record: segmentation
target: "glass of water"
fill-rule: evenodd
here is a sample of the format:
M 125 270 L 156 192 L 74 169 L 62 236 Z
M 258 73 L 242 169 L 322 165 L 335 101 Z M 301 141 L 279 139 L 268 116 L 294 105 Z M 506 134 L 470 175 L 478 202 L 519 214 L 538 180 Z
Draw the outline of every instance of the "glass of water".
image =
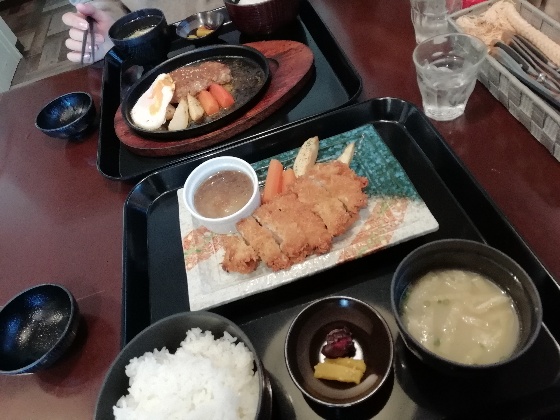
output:
M 461 9 L 462 4 L 462 0 L 410 0 L 411 4 L 411 17 L 415 32 L 416 42 L 419 43 L 433 36 L 449 32 L 447 18 L 450 14 Z
M 441 121 L 453 120 L 463 114 L 468 100 L 474 88 L 476 82 L 478 71 L 487 53 L 487 47 L 481 40 L 471 35 L 456 33 L 450 33 L 430 38 L 417 45 L 413 53 L 413 59 L 416 69 L 418 83 L 422 99 L 424 112 L 431 119 Z

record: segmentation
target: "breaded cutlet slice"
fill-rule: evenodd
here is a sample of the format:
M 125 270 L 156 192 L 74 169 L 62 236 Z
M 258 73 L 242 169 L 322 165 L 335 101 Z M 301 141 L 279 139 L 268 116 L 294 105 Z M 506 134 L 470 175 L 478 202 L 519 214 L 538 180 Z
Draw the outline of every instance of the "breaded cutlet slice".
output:
M 299 201 L 311 207 L 312 211 L 318 215 L 323 221 L 326 226 L 328 231 L 333 237 L 345 233 L 357 218 L 357 214 L 348 213 L 341 201 L 331 195 L 327 189 L 323 187 L 320 183 L 307 176 L 298 177 L 290 187 L 290 191 L 294 192 L 297 196 Z
M 255 271 L 259 263 L 259 258 L 257 252 L 238 235 L 228 235 L 221 238 L 225 250 L 225 254 L 222 263 L 222 268 L 227 272 L 237 272 L 245 274 Z
M 279 209 L 273 202 L 279 197 L 275 197 L 271 202 L 262 205 L 253 213 L 253 217 L 257 220 L 260 225 L 270 231 L 277 242 L 282 252 L 290 259 L 292 263 L 301 262 L 312 253 L 312 248 L 309 243 L 305 234 L 300 229 L 297 222 L 297 216 L 293 214 Z
M 240 221 L 236 225 L 238 231 L 246 242 L 257 252 L 260 258 L 267 266 L 276 271 L 290 267 L 291 263 L 288 257 L 282 253 L 271 232 L 262 226 L 251 216 Z
M 368 180 L 364 177 L 360 177 L 344 163 L 335 161 L 324 163 L 317 163 L 306 175 L 319 182 L 329 191 L 331 195 L 339 199 L 344 205 L 347 210 L 352 213 L 356 213 L 367 205 L 368 197 L 362 190 L 368 185 Z
M 271 203 L 293 220 L 296 220 L 297 225 L 302 234 L 306 236 L 308 242 L 313 251 L 318 254 L 323 254 L 327 252 L 331 249 L 333 236 L 329 233 L 324 223 L 320 217 L 312 211 L 310 207 L 297 199 L 296 193 L 287 193 L 276 197 Z

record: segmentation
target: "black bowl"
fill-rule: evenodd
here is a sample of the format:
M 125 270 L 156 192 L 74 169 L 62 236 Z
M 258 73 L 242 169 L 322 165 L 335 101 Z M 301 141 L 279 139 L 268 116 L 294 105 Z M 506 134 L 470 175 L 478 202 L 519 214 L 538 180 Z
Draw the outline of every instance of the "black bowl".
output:
M 175 352 L 186 336 L 186 332 L 192 328 L 198 327 L 203 331 L 211 331 L 215 338 L 221 338 L 225 331 L 242 341 L 254 355 L 256 372 L 259 382 L 259 404 L 256 417 L 258 420 L 271 418 L 272 399 L 270 383 L 265 369 L 252 344 L 244 332 L 235 324 L 222 316 L 207 311 L 196 311 L 175 314 L 156 322 L 145 329 L 136 336 L 124 347 L 110 367 L 103 382 L 96 406 L 94 419 L 101 420 L 113 418 L 112 408 L 121 396 L 128 393 L 129 379 L 125 373 L 125 368 L 132 358 L 141 356 L 147 352 L 152 352 L 165 346 L 171 353 Z
M 179 140 L 201 135 L 215 130 L 229 123 L 240 116 L 254 104 L 266 90 L 270 74 L 268 59 L 259 51 L 250 47 L 239 45 L 213 45 L 198 48 L 195 50 L 178 55 L 162 63 L 147 73 L 129 89 L 122 103 L 121 109 L 124 121 L 131 129 L 141 136 L 158 141 L 166 141 Z M 216 117 L 203 119 L 200 123 L 191 123 L 186 129 L 174 131 L 160 130 L 151 131 L 143 129 L 135 125 L 131 116 L 132 109 L 140 97 L 160 74 L 167 73 L 184 66 L 203 62 L 205 61 L 220 61 L 231 66 L 233 80 L 235 104 L 225 110 L 221 110 Z
M 312 403 L 331 408 L 348 408 L 365 403 L 377 393 L 390 376 L 393 357 L 393 340 L 387 323 L 375 309 L 365 303 L 353 298 L 341 296 L 321 298 L 310 304 L 297 315 L 289 328 L 285 344 L 285 360 L 290 376 L 297 387 Z M 361 353 L 366 365 L 366 370 L 359 385 L 314 378 L 314 366 L 321 361 L 321 349 L 329 332 L 346 326 L 353 335 L 357 356 Z
M 121 60 L 138 65 L 153 65 L 158 64 L 166 58 L 168 53 L 171 40 L 169 26 L 162 11 L 154 8 L 145 8 L 130 13 L 117 20 L 109 29 L 108 34 L 115 47 L 114 49 L 118 52 Z M 130 36 L 136 32 L 147 28 L 151 28 L 149 31 L 134 37 Z
M 223 14 L 221 9 L 214 9 L 214 10 L 199 12 L 188 17 L 182 21 L 177 25 L 176 34 L 180 37 L 196 45 L 211 42 L 217 37 L 225 20 L 224 14 Z M 213 30 L 212 32 L 205 36 L 201 37 L 189 37 L 195 30 L 202 26 Z
M 398 328 L 405 344 L 419 359 L 446 374 L 461 375 L 486 374 L 490 371 L 499 369 L 524 354 L 537 338 L 542 324 L 542 305 L 537 289 L 528 274 L 512 259 L 500 251 L 489 246 L 478 242 L 458 239 L 446 239 L 432 242 L 418 248 L 409 254 L 398 266 L 393 277 L 391 287 L 391 298 L 392 310 L 397 322 Z M 519 319 L 520 329 L 520 338 L 512 355 L 498 362 L 490 364 L 474 365 L 459 363 L 444 358 L 428 350 L 419 342 L 409 334 L 402 319 L 401 308 L 409 286 L 421 276 L 434 269 L 458 269 L 476 272 L 493 281 L 512 298 Z
M 239 31 L 245 34 L 254 36 L 259 35 L 268 35 L 273 33 L 296 20 L 299 10 L 299 0 L 267 0 L 251 4 L 239 4 L 239 1 L 233 0 L 224 0 L 225 6 L 232 21 Z
M 36 372 L 51 365 L 61 357 L 75 339 L 79 323 L 79 312 L 77 304 L 71 293 L 63 286 L 52 284 L 42 284 L 25 290 L 10 300 L 0 311 L 0 374 L 12 375 Z
M 90 94 L 83 92 L 72 92 L 63 95 L 53 100 L 44 107 L 39 113 L 36 118 L 35 126 L 44 133 L 51 137 L 65 139 L 79 139 L 89 132 L 90 129 L 94 127 L 96 112 L 93 100 Z

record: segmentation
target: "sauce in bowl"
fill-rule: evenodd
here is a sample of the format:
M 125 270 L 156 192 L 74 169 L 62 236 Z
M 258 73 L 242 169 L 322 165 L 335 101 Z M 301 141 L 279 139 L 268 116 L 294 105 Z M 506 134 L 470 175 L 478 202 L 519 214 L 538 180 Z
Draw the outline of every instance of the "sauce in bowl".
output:
M 224 170 L 214 174 L 201 183 L 194 194 L 194 208 L 203 216 L 209 218 L 220 218 L 228 216 L 235 213 L 241 209 L 247 204 L 253 193 L 253 186 L 250 177 L 241 171 L 229 170 Z

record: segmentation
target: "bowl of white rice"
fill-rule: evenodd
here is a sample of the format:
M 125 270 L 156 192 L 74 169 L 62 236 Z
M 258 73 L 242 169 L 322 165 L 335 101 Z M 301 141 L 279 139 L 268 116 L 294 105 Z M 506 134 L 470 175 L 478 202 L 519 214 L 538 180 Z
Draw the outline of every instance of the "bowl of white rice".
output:
M 119 420 L 200 419 L 268 419 L 271 415 L 271 388 L 264 367 L 249 339 L 239 327 L 222 316 L 206 311 L 177 313 L 147 327 L 124 347 L 107 372 L 97 402 L 94 418 L 98 420 L 114 419 Z

